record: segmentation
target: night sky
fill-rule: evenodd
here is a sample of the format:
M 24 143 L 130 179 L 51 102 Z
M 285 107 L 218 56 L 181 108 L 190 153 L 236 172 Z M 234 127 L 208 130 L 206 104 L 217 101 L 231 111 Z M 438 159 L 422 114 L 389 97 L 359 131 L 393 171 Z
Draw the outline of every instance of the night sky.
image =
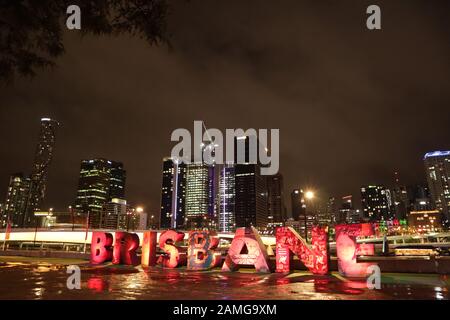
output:
M 171 1 L 171 14 L 168 21 L 172 46 L 150 47 L 144 40 L 128 37 L 81 37 L 77 31 L 68 31 L 65 37 L 66 54 L 58 59 L 56 69 L 42 71 L 33 79 L 17 78 L 13 85 L 0 87 L 0 133 L 2 138 L 0 176 L 0 201 L 4 201 L 10 173 L 23 171 L 30 173 L 41 117 L 48 116 L 61 122 L 57 137 L 54 160 L 50 170 L 46 206 L 62 210 L 74 201 L 81 159 L 99 157 L 123 162 L 127 171 L 127 198 L 131 204 L 143 204 L 151 213 L 159 213 L 162 158 L 171 152 L 170 133 L 177 128 L 193 129 L 193 120 L 204 120 L 208 128 L 280 128 L 280 172 L 284 175 L 286 194 L 297 186 L 314 188 L 321 199 L 349 194 L 358 195 L 360 186 L 368 183 L 392 184 L 394 170 L 399 171 L 402 182 L 409 184 L 425 181 L 422 157 L 426 151 L 450 149 L 450 2 L 445 0 L 401 1 L 249 1 L 237 0 L 217 1 Z M 369 4 L 379 4 L 382 10 L 382 31 L 369 31 L 366 27 L 366 9 Z

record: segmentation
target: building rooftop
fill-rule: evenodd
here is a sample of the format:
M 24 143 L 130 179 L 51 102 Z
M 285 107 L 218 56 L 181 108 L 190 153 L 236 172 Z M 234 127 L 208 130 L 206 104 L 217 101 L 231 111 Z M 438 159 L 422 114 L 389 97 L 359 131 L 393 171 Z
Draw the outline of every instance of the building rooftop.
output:
M 424 159 L 425 159 L 433 157 L 450 156 L 450 151 L 432 151 L 434 152 L 429 152 L 425 154 Z

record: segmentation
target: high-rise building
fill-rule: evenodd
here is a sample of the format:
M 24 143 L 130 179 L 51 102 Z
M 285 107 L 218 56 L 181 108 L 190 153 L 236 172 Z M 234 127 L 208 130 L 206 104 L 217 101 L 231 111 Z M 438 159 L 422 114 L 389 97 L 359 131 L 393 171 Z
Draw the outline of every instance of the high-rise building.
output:
M 408 212 L 411 211 L 422 211 L 433 210 L 434 206 L 429 194 L 428 186 L 422 185 L 416 185 L 407 187 L 408 195 L 408 201 L 410 205 Z
M 392 194 L 392 209 L 396 219 L 406 219 L 410 206 L 408 194 L 407 187 L 401 184 L 398 172 L 394 173 L 395 182 Z
M 286 219 L 285 212 L 284 198 L 283 185 L 283 176 L 279 173 L 271 176 L 267 176 L 268 203 L 268 216 L 269 224 L 278 225 L 282 226 Z
M 160 223 L 160 227 L 164 229 L 174 228 L 177 229 L 181 229 L 185 228 L 185 210 L 186 188 L 186 166 L 184 163 L 172 158 L 168 157 L 163 159 L 163 172 L 162 179 L 161 200 Z
M 235 215 L 236 227 L 248 227 L 253 226 L 261 230 L 265 229 L 268 223 L 267 192 L 267 186 L 265 177 L 260 174 L 260 166 L 257 164 L 237 164 L 235 168 L 235 190 L 236 194 L 235 199 Z
M 335 197 L 329 197 L 327 204 L 327 212 L 331 220 L 331 224 L 336 224 L 337 218 L 336 200 Z
M 261 231 L 267 229 L 268 219 L 268 201 L 267 182 L 265 176 L 261 176 L 261 165 L 253 156 L 258 154 L 260 148 L 264 148 L 260 143 L 255 135 L 243 135 L 235 138 L 234 142 L 235 182 L 235 217 L 236 227 L 248 227 L 253 226 L 257 228 Z
M 340 209 L 339 208 L 338 213 L 336 221 L 337 224 L 347 223 L 352 210 L 354 210 L 353 204 L 353 200 L 352 195 L 342 196 L 342 201 Z
M 3 227 L 7 224 L 8 220 L 10 221 L 12 227 L 23 227 L 26 214 L 27 206 L 29 199 L 29 190 L 31 182 L 31 179 L 25 176 L 21 173 L 16 173 L 18 174 L 13 174 L 10 178 L 6 199 L 4 207 L 3 219 L 2 223 Z
M 295 221 L 299 221 L 300 217 L 305 216 L 306 214 L 306 207 L 304 194 L 303 190 L 299 189 L 294 189 L 291 194 L 292 215 L 292 217 Z
M 103 205 L 98 228 L 105 229 L 119 230 L 121 229 L 123 230 L 127 228 L 127 222 L 129 222 L 129 217 L 127 217 L 128 212 L 129 214 L 130 209 L 125 199 L 113 198 L 109 202 Z
M 4 228 L 6 226 L 7 222 L 7 217 L 5 213 L 5 205 L 4 203 L 0 203 L 0 228 Z
M 349 195 L 342 197 L 342 202 L 341 207 L 338 211 L 337 218 L 337 222 L 338 224 L 345 223 L 360 223 L 363 219 L 363 217 L 361 211 L 357 209 L 355 209 L 353 202 L 353 197 L 352 195 Z
M 302 189 L 294 189 L 291 194 L 292 215 L 293 221 L 299 221 L 298 227 L 298 231 L 301 237 L 302 236 L 305 240 L 307 236 L 307 224 L 308 222 L 306 210 L 306 201 L 304 193 Z
M 370 185 L 361 187 L 361 198 L 364 218 L 365 218 L 372 222 L 383 220 L 387 221 L 393 218 L 391 207 L 392 203 L 389 189 L 379 185 Z
M 51 163 L 53 156 L 55 141 L 56 130 L 59 125 L 58 122 L 49 118 L 42 118 L 41 123 L 39 137 L 34 159 L 33 171 L 31 176 L 30 193 L 28 199 L 25 215 L 23 219 L 23 226 L 25 227 L 34 226 L 36 222 L 34 212 L 40 210 L 46 194 L 46 186 L 49 166 Z
M 140 230 L 146 229 L 147 221 L 147 217 L 145 212 L 141 211 L 142 208 L 133 208 L 132 206 L 128 205 L 126 200 L 116 198 L 112 198 L 111 201 L 103 205 L 103 209 L 99 219 L 101 219 L 98 228 L 102 229 L 121 230 L 126 230 L 126 231 L 139 229 Z
M 234 232 L 236 226 L 235 219 L 235 164 L 224 164 L 221 169 L 219 179 L 219 223 L 218 230 L 221 232 Z
M 435 152 L 426 153 L 424 157 L 424 161 L 427 180 L 431 197 L 436 209 L 440 211 L 443 217 L 442 222 L 446 229 L 450 226 L 450 151 L 433 151 Z
M 81 164 L 79 182 L 75 203 L 75 209 L 79 212 L 89 214 L 89 223 L 91 228 L 100 228 L 101 214 L 104 206 L 114 198 L 119 199 L 125 199 L 125 194 L 126 172 L 123 167 L 122 163 L 101 158 L 97 159 L 83 160 Z
M 198 229 L 207 228 L 210 226 L 214 212 L 214 200 L 213 183 L 214 179 L 213 175 L 214 171 L 214 167 L 210 166 L 205 163 L 191 163 L 187 165 L 186 178 L 185 216 L 186 226 L 189 229 Z

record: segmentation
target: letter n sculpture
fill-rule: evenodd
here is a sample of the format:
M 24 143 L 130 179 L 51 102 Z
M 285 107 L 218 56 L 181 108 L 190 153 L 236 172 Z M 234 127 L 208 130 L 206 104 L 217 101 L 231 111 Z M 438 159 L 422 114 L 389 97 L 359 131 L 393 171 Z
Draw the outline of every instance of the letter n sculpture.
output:
M 313 274 L 324 275 L 329 272 L 328 232 L 324 227 L 315 226 L 312 230 L 312 245 L 309 245 L 292 227 L 281 227 L 276 229 L 276 272 L 289 272 L 291 268 L 290 264 L 292 253 L 298 256 L 301 261 Z

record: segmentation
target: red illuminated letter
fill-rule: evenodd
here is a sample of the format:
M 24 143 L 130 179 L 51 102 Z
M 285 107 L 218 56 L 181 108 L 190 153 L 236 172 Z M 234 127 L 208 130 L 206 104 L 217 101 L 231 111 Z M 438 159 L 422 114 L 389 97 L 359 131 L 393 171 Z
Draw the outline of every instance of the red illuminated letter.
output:
M 371 224 L 366 223 L 364 224 L 336 225 L 336 247 L 339 271 L 342 275 L 350 277 L 365 277 L 368 273 L 368 267 L 372 265 L 377 265 L 374 263 L 357 263 L 357 255 L 374 255 L 374 244 L 358 244 L 356 238 L 360 236 L 369 236 L 375 234 Z
M 158 263 L 159 263 L 168 268 L 175 268 L 179 265 L 183 264 L 186 258 L 185 254 L 180 254 L 179 248 L 174 245 L 175 243 L 184 240 L 184 232 L 179 232 L 172 230 L 168 230 L 163 232 L 160 236 L 159 243 L 159 247 L 167 254 L 159 256 Z
M 240 228 L 236 230 L 235 236 L 228 251 L 228 253 L 222 268 L 222 271 L 234 271 L 238 270 L 240 265 L 253 265 L 258 272 L 270 272 L 270 267 L 269 269 L 267 251 L 257 231 L 253 226 L 249 228 Z
M 91 249 L 91 255 L 90 262 L 93 264 L 99 264 L 111 260 L 112 256 L 112 247 L 113 238 L 110 233 L 100 232 L 92 232 Z
M 220 254 L 215 254 L 214 249 L 219 245 L 219 238 L 210 236 L 209 231 L 192 231 L 189 233 L 188 248 L 187 268 L 191 270 L 207 270 L 215 267 L 220 261 Z
M 139 260 L 137 256 L 136 251 L 139 246 L 139 238 L 136 233 L 120 232 L 115 232 L 115 240 L 113 254 L 113 264 L 137 265 L 139 264 Z
M 141 258 L 141 264 L 146 267 L 151 266 L 155 266 L 156 264 L 156 247 L 157 233 L 154 231 L 147 231 L 143 233 L 142 253 Z
M 292 227 L 285 227 L 277 228 L 276 233 L 276 272 L 289 272 L 290 268 L 291 252 L 297 255 L 304 265 L 314 274 L 327 274 L 329 269 L 328 262 L 328 234 L 325 228 L 317 226 L 312 229 L 312 243 L 311 247 Z

